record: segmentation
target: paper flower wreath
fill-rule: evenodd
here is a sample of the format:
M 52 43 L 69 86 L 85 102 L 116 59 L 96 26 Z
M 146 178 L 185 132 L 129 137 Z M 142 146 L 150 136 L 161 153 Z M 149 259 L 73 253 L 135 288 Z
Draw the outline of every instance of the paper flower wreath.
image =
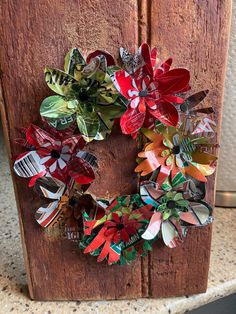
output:
M 29 184 L 39 195 L 47 200 L 47 204 L 35 210 L 35 220 L 44 228 L 52 226 L 63 219 L 65 227 L 77 226 L 79 247 L 86 253 L 97 257 L 98 263 L 106 259 L 109 265 L 130 263 L 139 256 L 145 256 L 152 248 L 152 243 L 161 238 L 165 245 L 172 248 L 183 242 L 188 230 L 191 226 L 203 227 L 212 221 L 212 209 L 205 199 L 207 178 L 214 172 L 217 158 L 214 154 L 217 144 L 215 140 L 215 123 L 210 116 L 215 113 L 211 106 L 207 107 L 200 104 L 208 94 L 208 90 L 203 90 L 191 95 L 186 95 L 190 88 L 190 72 L 183 68 L 171 68 L 172 58 L 160 64 L 156 48 L 151 50 L 147 44 L 143 42 L 135 56 L 122 47 L 120 53 L 124 68 L 119 68 L 112 57 L 108 52 L 97 50 L 90 53 L 85 60 L 77 48 L 72 48 L 65 57 L 64 71 L 50 68 L 45 68 L 45 80 L 50 89 L 57 94 L 48 97 L 42 101 L 40 112 L 42 119 L 40 127 L 32 124 L 27 128 L 20 130 L 23 136 L 15 141 L 28 150 L 15 158 L 14 169 L 18 176 L 30 179 Z M 96 199 L 86 191 L 92 181 L 96 180 L 96 170 L 100 157 L 92 155 L 86 148 L 89 142 L 96 140 L 100 141 L 109 136 L 115 121 L 119 122 L 123 134 L 132 136 L 141 149 L 137 157 L 137 164 L 135 171 L 139 177 L 139 186 L 136 194 L 120 196 L 114 199 Z

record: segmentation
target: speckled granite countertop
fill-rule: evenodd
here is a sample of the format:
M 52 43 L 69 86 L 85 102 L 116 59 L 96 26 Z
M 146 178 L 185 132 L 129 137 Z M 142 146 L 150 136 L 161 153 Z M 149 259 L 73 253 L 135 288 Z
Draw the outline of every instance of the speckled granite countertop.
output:
M 30 300 L 27 292 L 26 275 L 23 261 L 18 222 L 17 213 L 11 179 L 9 168 L 5 152 L 3 148 L 2 137 L 0 133 L 0 172 L 1 176 L 0 185 L 1 200 L 0 207 L 0 232 L 1 236 L 0 247 L 0 314 L 13 313 L 21 313 L 26 312 L 34 314 L 41 313 L 50 314 L 55 313 L 59 314 L 64 313 L 68 314 L 73 313 L 97 313 L 101 314 L 112 313 L 153 313 L 164 314 L 168 313 L 179 314 L 198 307 L 209 302 L 236 292 L 236 264 L 235 255 L 236 249 L 235 245 L 236 241 L 236 209 L 228 209 L 216 208 L 215 213 L 215 220 L 213 230 L 213 237 L 208 289 L 206 293 L 197 295 L 174 298 L 156 299 L 142 299 L 122 301 L 74 302 L 38 302 Z

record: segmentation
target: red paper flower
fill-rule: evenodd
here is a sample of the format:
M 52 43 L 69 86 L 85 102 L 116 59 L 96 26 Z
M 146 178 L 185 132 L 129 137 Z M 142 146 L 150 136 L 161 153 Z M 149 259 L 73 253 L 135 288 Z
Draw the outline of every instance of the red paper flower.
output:
M 127 243 L 130 239 L 130 236 L 136 234 L 138 229 L 141 228 L 142 224 L 140 223 L 135 219 L 128 219 L 130 218 L 130 214 L 124 214 L 120 216 L 116 213 L 112 213 L 112 219 L 104 223 L 104 227 L 108 229 L 105 232 L 105 236 L 112 236 L 112 240 L 115 244 L 122 240 Z
M 63 139 L 59 136 L 56 138 L 37 126 L 31 125 L 26 131 L 26 141 L 31 148 L 31 151 L 19 155 L 14 165 L 14 170 L 19 176 L 24 177 L 32 178 L 29 184 L 30 186 L 34 185 L 36 179 L 46 174 L 60 180 L 65 183 L 69 182 L 70 178 L 72 178 L 77 182 L 81 184 L 87 184 L 94 180 L 95 176 L 93 167 L 96 166 L 96 157 L 81 150 L 85 144 L 81 135 L 73 135 Z
M 123 134 L 131 134 L 134 138 L 138 131 L 142 126 L 145 120 L 146 112 L 150 113 L 154 118 L 158 119 L 165 124 L 172 126 L 176 126 L 178 122 L 178 114 L 177 110 L 171 103 L 182 103 L 183 99 L 175 95 L 178 93 L 183 92 L 189 89 L 189 84 L 190 74 L 186 69 L 180 68 L 170 70 L 170 66 L 173 60 L 169 59 L 159 66 L 156 63 L 156 49 L 153 49 L 150 54 L 149 46 L 145 43 L 140 46 L 136 59 L 142 66 L 136 67 L 136 69 L 130 74 L 123 70 L 116 71 L 114 74 L 114 83 L 119 92 L 127 99 L 130 101 L 128 109 L 121 118 L 121 126 Z

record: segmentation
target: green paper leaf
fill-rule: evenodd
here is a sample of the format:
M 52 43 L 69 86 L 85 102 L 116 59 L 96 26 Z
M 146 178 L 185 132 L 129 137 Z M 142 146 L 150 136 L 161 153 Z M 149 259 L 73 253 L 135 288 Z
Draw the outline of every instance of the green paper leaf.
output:
M 63 97 L 56 95 L 54 96 L 50 96 L 46 98 L 45 98 L 41 104 L 40 111 L 41 116 L 48 118 L 56 119 L 61 118 L 68 117 L 74 114 L 75 113 L 77 108 L 78 102 L 76 99 L 68 101 L 63 98 Z
M 50 125 L 58 130 L 63 130 L 69 127 L 71 123 L 73 123 L 76 119 L 76 115 L 74 114 L 72 115 L 67 117 L 55 119 L 47 118 L 46 119 L 49 125 Z
M 90 112 L 85 110 L 81 110 L 81 108 L 78 113 L 77 111 L 77 123 L 79 130 L 85 141 L 89 142 L 93 140 L 96 136 L 99 130 L 100 125 L 100 121 L 98 116 L 96 112 Z
M 66 53 L 64 68 L 65 72 L 74 77 L 78 76 L 77 75 L 77 72 L 79 72 L 83 69 L 81 68 L 86 65 L 86 63 L 83 57 L 77 48 L 71 48 L 67 54 Z
M 163 220 L 167 220 L 170 216 L 170 212 L 164 212 L 163 215 Z
M 183 199 L 183 197 L 182 193 L 178 193 L 174 195 L 174 201 L 178 201 Z
M 188 207 L 189 203 L 187 200 L 181 199 L 182 200 L 178 200 L 177 203 L 178 205 L 184 207 Z
M 56 93 L 62 96 L 71 96 L 72 86 L 73 84 L 77 84 L 77 81 L 70 75 L 62 71 L 55 69 L 49 68 L 45 68 L 45 80 L 50 89 L 54 91 Z

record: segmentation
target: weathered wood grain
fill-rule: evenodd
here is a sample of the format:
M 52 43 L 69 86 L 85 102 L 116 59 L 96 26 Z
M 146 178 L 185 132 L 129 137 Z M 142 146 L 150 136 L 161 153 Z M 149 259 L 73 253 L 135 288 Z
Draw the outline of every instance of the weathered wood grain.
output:
M 174 59 L 173 67 L 185 67 L 191 71 L 191 93 L 208 88 L 210 92 L 204 103 L 214 106 L 215 112 L 215 119 L 217 123 L 218 141 L 221 122 L 223 91 L 230 24 L 231 6 L 231 1 L 211 0 L 206 1 L 196 0 L 168 0 L 164 1 L 155 0 L 146 2 L 146 11 L 147 21 L 145 26 L 147 39 L 152 46 L 157 46 L 162 60 L 170 56 Z M 194 228 L 188 233 L 187 238 L 183 245 L 173 250 L 167 250 L 160 243 L 150 256 L 149 265 L 150 269 L 149 288 L 150 295 L 154 297 L 166 295 L 179 295 L 199 293 L 206 291 L 209 266 L 212 228 L 210 226 L 200 229 Z M 215 176 L 211 176 L 207 182 L 208 200 L 214 206 Z
M 25 126 L 39 118 L 39 108 L 41 100 L 50 93 L 44 81 L 43 72 L 45 65 L 62 68 L 64 56 L 70 47 L 81 47 L 84 54 L 96 49 L 106 49 L 118 57 L 118 47 L 124 43 L 134 50 L 137 45 L 138 36 L 137 31 L 137 8 L 136 1 L 126 1 L 125 7 L 122 0 L 114 1 L 110 0 L 104 1 L 72 1 L 68 4 L 64 1 L 37 1 L 23 0 L 21 1 L 3 1 L 1 5 L 1 27 L 2 31 L 1 48 L 1 58 L 2 84 L 4 96 L 4 121 L 6 132 L 10 142 L 10 159 L 21 151 L 19 146 L 14 144 L 14 140 L 18 135 L 17 128 Z M 90 256 L 86 256 L 77 249 L 77 244 L 61 239 L 52 238 L 34 222 L 34 212 L 38 205 L 38 201 L 33 191 L 26 187 L 26 183 L 14 177 L 22 235 L 25 252 L 25 259 L 28 271 L 28 281 L 32 298 L 44 300 L 57 299 L 110 299 L 142 296 L 140 260 L 130 267 L 108 267 L 106 263 L 97 264 L 96 259 Z M 125 136 L 118 142 L 121 147 L 130 145 L 130 140 Z M 127 189 L 121 192 L 130 193 Z
M 216 117 L 220 122 L 225 64 L 227 50 L 230 14 L 230 0 L 221 0 L 202 1 L 166 0 L 129 0 L 125 1 L 119 0 L 94 0 L 66 1 L 45 0 L 37 1 L 23 0 L 19 1 L 5 0 L 1 2 L 1 54 L 0 59 L 3 96 L 1 107 L 6 139 L 9 145 L 9 154 L 10 160 L 21 151 L 19 147 L 13 143 L 18 134 L 17 128 L 26 126 L 39 118 L 38 109 L 43 98 L 50 93 L 44 81 L 43 70 L 45 65 L 59 68 L 63 67 L 63 58 L 69 48 L 75 46 L 82 48 L 83 54 L 98 48 L 105 49 L 118 56 L 118 47 L 123 44 L 134 51 L 139 43 L 144 40 L 158 47 L 161 59 L 170 55 L 174 57 L 174 65 L 188 67 L 192 74 L 193 91 L 208 87 L 211 91 L 207 100 L 217 108 Z M 211 227 L 190 231 L 183 246 L 172 251 L 159 244 L 152 255 L 129 266 L 123 267 L 115 266 L 109 267 L 104 263 L 98 265 L 94 257 L 84 255 L 78 251 L 76 243 L 54 237 L 40 228 L 34 220 L 34 212 L 39 202 L 33 191 L 26 187 L 25 182 L 13 176 L 19 212 L 19 217 L 31 298 L 39 300 L 78 299 L 111 299 L 165 296 L 187 294 L 200 292 L 206 289 L 211 237 Z M 93 193 L 100 195 L 130 193 L 136 184 L 136 180 L 131 173 L 135 151 L 134 145 L 129 156 L 130 139 L 115 134 L 102 145 L 91 144 L 90 149 L 98 153 L 108 145 L 110 154 L 101 158 L 102 164 L 99 171 L 106 171 L 106 159 L 109 166 L 105 179 L 97 182 L 92 188 Z M 210 200 L 213 204 L 214 180 L 209 181 Z M 125 187 L 121 171 L 129 173 L 126 181 L 131 183 Z M 118 173 L 114 186 L 109 190 L 114 173 Z M 115 153 L 119 155 L 113 168 L 111 162 Z M 113 137 L 118 141 L 117 146 L 111 142 Z M 132 162 L 123 163 L 129 158 Z

